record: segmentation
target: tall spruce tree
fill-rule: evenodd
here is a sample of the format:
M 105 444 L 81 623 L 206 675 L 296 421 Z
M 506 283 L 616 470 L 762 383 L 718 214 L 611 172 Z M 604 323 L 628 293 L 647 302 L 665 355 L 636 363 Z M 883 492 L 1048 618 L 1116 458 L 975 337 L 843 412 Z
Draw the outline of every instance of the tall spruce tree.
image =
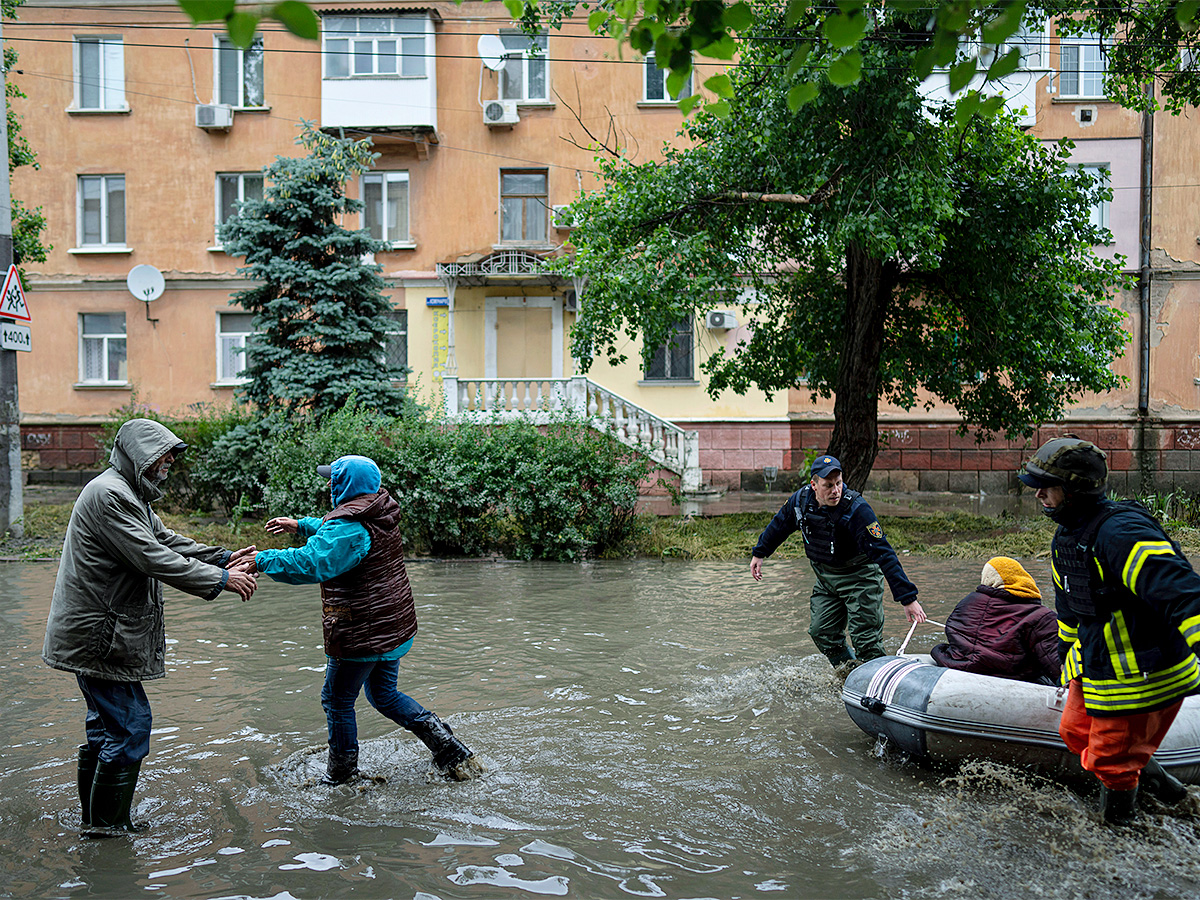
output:
M 363 259 L 387 246 L 362 230 L 349 230 L 338 223 L 341 217 L 361 211 L 362 202 L 346 197 L 345 182 L 369 169 L 375 157 L 370 142 L 331 137 L 305 121 L 297 143 L 308 150 L 308 156 L 296 158 L 279 157 L 267 168 L 263 199 L 242 203 L 237 215 L 222 227 L 220 235 L 225 252 L 247 258 L 238 271 L 257 285 L 234 295 L 232 302 L 255 314 L 253 339 L 248 343 L 245 376 L 250 380 L 238 395 L 265 412 L 310 412 L 318 417 L 345 405 L 352 394 L 363 407 L 395 415 L 405 400 L 396 383 L 408 371 L 387 364 L 385 350 L 391 304 L 385 295 L 380 266 Z

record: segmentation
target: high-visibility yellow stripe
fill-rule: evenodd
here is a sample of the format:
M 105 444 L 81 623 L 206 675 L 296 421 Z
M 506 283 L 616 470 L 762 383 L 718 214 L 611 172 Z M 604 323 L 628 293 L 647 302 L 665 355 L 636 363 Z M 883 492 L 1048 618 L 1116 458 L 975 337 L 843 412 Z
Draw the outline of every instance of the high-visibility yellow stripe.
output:
M 1200 686 L 1200 664 L 1194 654 L 1169 669 L 1148 675 L 1145 679 L 1131 683 L 1108 679 L 1094 680 L 1084 676 L 1081 680 L 1086 705 L 1089 709 L 1110 712 L 1133 711 L 1168 702 L 1193 692 Z
M 1142 567 L 1148 558 L 1155 555 L 1174 555 L 1174 550 L 1169 541 L 1140 541 L 1135 544 L 1127 558 L 1122 575 L 1122 580 L 1124 584 L 1132 593 L 1137 594 L 1136 583 Z
M 1068 652 L 1064 664 L 1064 673 L 1061 680 L 1064 685 L 1074 678 L 1079 678 L 1082 674 L 1082 658 L 1081 645 L 1077 640 Z
M 1110 621 L 1105 624 L 1103 630 L 1104 638 L 1109 652 L 1110 662 L 1119 680 L 1127 680 L 1137 677 L 1140 673 L 1127 628 L 1123 611 L 1117 610 Z
M 1078 638 L 1078 627 L 1067 624 L 1060 619 L 1058 622 L 1058 636 L 1061 641 L 1068 643 L 1074 643 Z
M 1051 561 L 1051 569 L 1053 582 L 1059 589 L 1063 589 L 1063 584 L 1052 558 Z
M 1195 650 L 1200 648 L 1200 614 L 1184 620 L 1179 627 L 1180 631 L 1189 645 Z

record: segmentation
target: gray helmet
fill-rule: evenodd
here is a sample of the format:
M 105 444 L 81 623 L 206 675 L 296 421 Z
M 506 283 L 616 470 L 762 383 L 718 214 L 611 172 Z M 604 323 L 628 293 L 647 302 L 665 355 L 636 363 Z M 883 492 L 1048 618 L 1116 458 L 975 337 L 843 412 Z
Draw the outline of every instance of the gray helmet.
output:
M 1103 491 L 1107 476 L 1106 454 L 1092 443 L 1072 436 L 1051 439 L 1041 446 L 1022 467 L 1018 475 L 1020 481 L 1035 488 L 1061 486 L 1069 493 L 1098 493 Z

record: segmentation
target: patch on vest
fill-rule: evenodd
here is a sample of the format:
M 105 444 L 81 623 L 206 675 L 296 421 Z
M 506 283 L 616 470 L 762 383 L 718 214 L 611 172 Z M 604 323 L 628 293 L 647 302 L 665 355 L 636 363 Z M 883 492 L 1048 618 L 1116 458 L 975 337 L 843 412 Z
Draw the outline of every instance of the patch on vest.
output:
M 867 527 L 867 532 L 873 537 L 877 539 L 883 539 L 883 532 L 879 522 L 872 522 Z

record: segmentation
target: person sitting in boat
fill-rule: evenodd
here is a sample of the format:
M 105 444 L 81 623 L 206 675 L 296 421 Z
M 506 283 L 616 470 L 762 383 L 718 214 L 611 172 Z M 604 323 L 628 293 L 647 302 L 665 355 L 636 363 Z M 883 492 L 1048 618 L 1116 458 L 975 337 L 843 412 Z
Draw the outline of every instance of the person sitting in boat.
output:
M 946 621 L 947 642 L 933 647 L 930 654 L 938 665 L 975 673 L 1046 684 L 1057 684 L 1060 671 L 1057 619 L 1054 610 L 1043 605 L 1038 585 L 1018 561 L 1007 557 L 994 557 L 984 565 L 979 586 L 959 602 Z

